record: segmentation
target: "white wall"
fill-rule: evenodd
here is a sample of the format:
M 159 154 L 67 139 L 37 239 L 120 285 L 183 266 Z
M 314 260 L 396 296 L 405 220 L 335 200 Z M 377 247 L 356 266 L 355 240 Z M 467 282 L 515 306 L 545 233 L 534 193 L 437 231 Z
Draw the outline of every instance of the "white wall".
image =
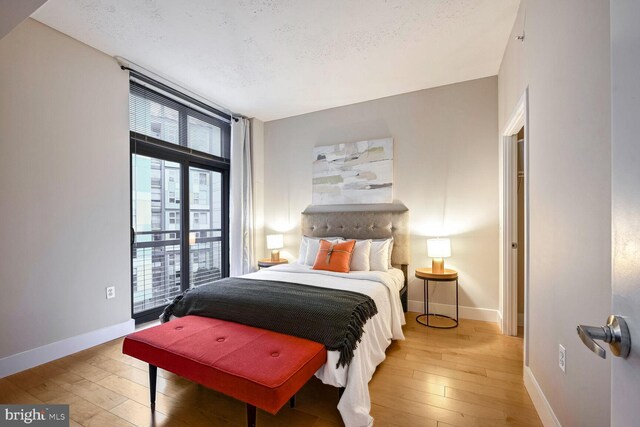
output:
M 264 217 L 266 234 L 277 231 L 286 233 L 283 255 L 291 260 L 297 256 L 300 233 L 300 214 L 311 202 L 312 150 L 315 146 L 385 137 L 394 137 L 394 198 L 402 202 L 410 209 L 412 262 L 409 269 L 410 277 L 409 299 L 421 305 L 413 304 L 414 309 L 422 309 L 423 282 L 413 276 L 414 269 L 431 265 L 426 253 L 426 236 L 447 235 L 452 239 L 452 256 L 446 263 L 461 273 L 460 304 L 464 306 L 496 310 L 498 306 L 498 234 L 497 79 L 492 77 L 442 87 L 414 92 L 265 123 Z M 453 302 L 450 286 L 436 292 L 434 301 Z M 495 311 L 487 314 L 495 321 Z
M 127 321 L 130 317 L 129 176 L 128 118 L 128 75 L 120 70 L 112 58 L 29 18 L 0 40 L 0 184 L 1 203 L 0 238 L 0 358 L 94 330 Z M 116 298 L 106 301 L 105 286 L 116 285 Z
M 530 283 L 529 298 L 530 317 L 528 342 L 531 370 L 562 426 L 607 426 L 610 418 L 610 361 L 600 359 L 584 347 L 575 332 L 577 324 L 602 325 L 609 313 L 611 297 L 610 261 L 611 255 L 611 168 L 609 40 L 609 2 L 599 0 L 531 1 L 523 0 L 499 73 L 500 130 L 528 84 L 529 92 Z M 566 346 L 567 368 L 565 375 L 558 367 L 558 344 Z M 515 40 L 523 32 L 526 13 L 525 43 Z

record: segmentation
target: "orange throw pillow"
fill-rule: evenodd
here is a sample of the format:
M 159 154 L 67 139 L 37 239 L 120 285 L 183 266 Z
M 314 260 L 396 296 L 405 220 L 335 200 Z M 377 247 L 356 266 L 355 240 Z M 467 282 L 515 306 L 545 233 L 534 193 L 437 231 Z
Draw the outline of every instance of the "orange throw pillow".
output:
M 353 250 L 355 246 L 355 240 L 334 244 L 325 240 L 321 240 L 320 245 L 313 268 L 313 269 L 348 273 L 350 270 L 350 264 Z

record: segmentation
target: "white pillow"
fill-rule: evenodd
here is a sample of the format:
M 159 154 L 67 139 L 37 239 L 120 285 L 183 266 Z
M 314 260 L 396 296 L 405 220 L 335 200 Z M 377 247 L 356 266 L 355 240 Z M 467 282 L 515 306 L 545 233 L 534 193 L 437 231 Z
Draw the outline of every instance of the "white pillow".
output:
M 313 237 L 303 236 L 303 240 L 307 240 L 307 247 L 304 264 L 311 266 L 314 265 L 319 248 L 320 240 L 327 240 L 333 244 L 337 243 L 341 241 L 341 237 Z
M 303 236 L 301 240 L 299 252 L 298 263 L 301 264 L 305 264 L 307 251 L 308 249 L 308 238 L 305 237 L 307 236 Z
M 391 238 L 383 239 L 375 239 L 371 240 L 374 242 L 378 242 L 389 241 L 388 258 L 388 268 L 391 269 L 392 267 L 392 253 L 394 246 L 394 239 L 392 236 Z
M 350 270 L 355 271 L 370 271 L 370 262 L 371 240 L 356 240 L 356 241 L 352 255 L 350 266 Z
M 382 271 L 386 272 L 389 268 L 389 256 L 391 239 L 385 240 L 371 241 L 370 258 L 370 271 Z

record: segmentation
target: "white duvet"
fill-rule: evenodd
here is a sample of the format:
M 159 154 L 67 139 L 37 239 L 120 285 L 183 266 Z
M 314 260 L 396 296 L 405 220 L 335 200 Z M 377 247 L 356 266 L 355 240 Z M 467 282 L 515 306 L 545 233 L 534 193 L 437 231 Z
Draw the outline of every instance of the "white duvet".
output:
M 379 312 L 365 323 L 362 340 L 355 351 L 351 362 L 347 367 L 336 368 L 339 352 L 329 350 L 327 362 L 315 374 L 323 383 L 338 387 L 346 387 L 338 407 L 346 427 L 367 427 L 373 425 L 373 419 L 370 414 L 371 405 L 368 384 L 376 368 L 385 358 L 385 351 L 393 339 L 405 339 L 401 328 L 405 321 L 399 294 L 404 282 L 403 273 L 398 269 L 390 269 L 387 273 L 378 271 L 341 273 L 313 270 L 309 266 L 297 264 L 286 264 L 276 266 L 243 276 L 243 278 L 281 281 L 357 292 L 370 296 L 375 302 Z

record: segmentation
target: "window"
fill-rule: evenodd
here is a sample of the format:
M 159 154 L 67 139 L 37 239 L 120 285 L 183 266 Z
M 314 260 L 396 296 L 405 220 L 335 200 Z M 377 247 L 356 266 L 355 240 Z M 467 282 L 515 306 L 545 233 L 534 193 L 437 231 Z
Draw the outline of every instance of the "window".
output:
M 228 276 L 228 245 L 229 163 L 230 117 L 141 76 L 133 74 L 130 90 L 131 202 L 132 225 L 135 235 L 132 251 L 132 315 L 137 323 L 156 318 L 166 305 L 184 290 Z M 190 241 L 193 234 L 197 235 L 197 242 Z
M 190 115 L 187 122 L 188 130 L 188 146 L 194 149 L 208 153 L 217 156 L 221 156 L 221 146 L 222 136 L 219 128 L 209 121 L 204 117 L 197 118 Z
M 178 143 L 179 112 L 177 108 L 173 108 L 169 105 L 163 105 L 160 98 L 156 98 L 152 96 L 147 96 L 148 91 L 143 88 L 134 90 L 130 90 L 130 130 L 139 133 L 158 138 L 171 143 Z
M 185 147 L 223 159 L 229 159 L 230 127 L 227 115 L 213 110 L 208 107 L 195 109 L 195 105 L 199 101 L 189 100 L 189 104 L 194 106 L 188 106 L 176 100 L 177 96 L 164 92 L 165 88 L 157 87 L 152 89 L 145 81 L 139 83 L 131 82 L 129 102 L 130 110 L 130 128 L 131 132 L 149 136 L 171 144 L 175 144 Z

